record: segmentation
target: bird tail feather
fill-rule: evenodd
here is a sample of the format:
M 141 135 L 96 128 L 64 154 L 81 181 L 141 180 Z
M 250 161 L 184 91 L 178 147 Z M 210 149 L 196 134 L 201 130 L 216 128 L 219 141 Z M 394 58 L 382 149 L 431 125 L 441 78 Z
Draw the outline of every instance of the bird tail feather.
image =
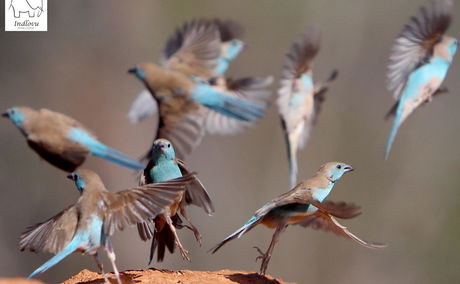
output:
M 297 147 L 296 143 L 292 143 L 291 135 L 287 132 L 285 121 L 281 118 L 281 120 L 282 126 L 284 130 L 284 134 L 287 150 L 288 161 L 289 165 L 290 187 L 292 188 L 296 185 L 297 181 L 298 168 L 297 161 Z
M 91 149 L 91 153 L 96 156 L 100 157 L 109 161 L 114 162 L 122 166 L 137 170 L 141 170 L 145 168 L 145 165 L 134 159 L 124 154 L 105 145 L 101 143 L 98 147 L 95 147 Z
M 237 230 L 232 234 L 219 243 L 214 247 L 210 250 L 213 254 L 229 241 L 235 239 L 235 238 L 239 238 L 244 234 L 249 231 L 254 227 L 257 225 L 261 218 L 260 216 L 252 216 L 242 227 Z
M 100 142 L 95 138 L 89 134 L 85 130 L 75 127 L 70 130 L 68 137 L 71 140 L 81 144 L 88 148 L 91 154 L 116 163 L 123 166 L 137 170 L 140 170 L 146 168 L 143 164 L 136 160 L 124 154 L 105 145 Z
M 215 90 L 208 85 L 202 84 L 198 84 L 192 92 L 192 99 L 201 104 L 222 114 L 239 120 L 248 121 L 255 121 L 256 119 L 264 117 L 263 107 L 242 99 L 223 94 Z
M 402 114 L 399 112 L 397 112 L 393 123 L 393 126 L 389 135 L 388 138 L 385 150 L 385 160 L 388 159 L 389 154 L 393 143 L 397 134 L 399 128 L 402 122 L 401 119 Z
M 69 244 L 61 251 L 42 265 L 28 276 L 28 278 L 32 278 L 39 274 L 43 273 L 44 272 L 55 265 L 69 255 L 79 248 L 83 240 L 84 235 L 81 233 L 77 233 Z

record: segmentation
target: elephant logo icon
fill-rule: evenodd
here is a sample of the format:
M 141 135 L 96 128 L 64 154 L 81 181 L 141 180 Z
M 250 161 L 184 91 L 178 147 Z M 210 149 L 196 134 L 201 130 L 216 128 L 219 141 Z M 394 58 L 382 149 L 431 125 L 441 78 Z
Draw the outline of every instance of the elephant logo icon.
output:
M 20 18 L 22 14 L 27 14 L 29 18 L 40 17 L 44 10 L 43 9 L 43 0 L 11 0 L 10 4 L 9 9 L 12 9 L 15 18 Z

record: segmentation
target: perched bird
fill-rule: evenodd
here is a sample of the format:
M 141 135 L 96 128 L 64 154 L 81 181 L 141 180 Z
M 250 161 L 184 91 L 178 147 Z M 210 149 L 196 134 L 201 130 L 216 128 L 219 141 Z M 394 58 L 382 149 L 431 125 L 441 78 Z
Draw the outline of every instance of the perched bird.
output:
M 286 143 L 289 166 L 290 182 L 290 188 L 296 186 L 298 169 L 297 162 L 297 153 L 306 143 L 309 137 L 311 129 L 317 118 L 321 105 L 325 99 L 325 93 L 327 92 L 329 83 L 336 79 L 338 73 L 335 69 L 326 81 L 321 83 L 314 83 L 313 78 L 312 61 L 319 50 L 320 36 L 319 30 L 315 28 L 310 30 L 301 36 L 292 46 L 285 58 L 282 78 L 280 83 L 279 96 L 277 102 Z
M 237 38 L 242 32 L 242 27 L 232 21 L 208 20 L 199 20 L 187 23 L 174 34 L 168 41 L 163 53 L 163 66 L 171 71 L 167 73 L 165 69 L 149 63 L 140 64 L 129 70 L 146 84 L 148 92 L 143 91 L 133 103 L 129 115 L 132 122 L 137 122 L 151 115 L 158 114 L 158 125 L 155 138 L 165 138 L 174 143 L 177 156 L 183 159 L 197 147 L 206 133 L 213 134 L 234 134 L 255 124 L 256 119 L 262 116 L 262 112 L 267 106 L 272 93 L 268 88 L 272 82 L 272 77 L 251 77 L 234 80 L 222 77 L 231 61 L 235 59 L 245 46 L 243 42 Z M 199 90 L 194 93 L 187 95 L 186 88 Z M 165 74 L 170 74 L 166 83 Z M 151 76 L 147 75 L 147 70 L 151 70 Z M 149 80 L 149 78 L 156 78 L 155 82 Z M 180 85 L 189 87 L 176 87 Z
M 46 109 L 35 110 L 28 107 L 13 107 L 4 112 L 2 116 L 9 118 L 23 134 L 29 146 L 44 159 L 53 165 L 67 172 L 72 172 L 82 164 L 90 153 L 93 155 L 132 169 L 143 169 L 144 165 L 136 160 L 99 142 L 96 137 L 79 122 L 63 114 Z
M 100 247 L 104 248 L 111 262 L 119 284 L 122 284 L 115 263 L 115 255 L 110 238 L 116 229 L 123 230 L 126 226 L 149 220 L 165 212 L 170 205 L 175 203 L 182 197 L 185 187 L 193 178 L 193 174 L 165 182 L 147 185 L 113 193 L 108 191 L 97 174 L 89 170 L 81 170 L 77 172 L 69 174 L 68 178 L 73 180 L 81 195 L 77 202 L 46 221 L 30 227 L 20 236 L 20 251 L 28 250 L 33 252 L 42 251 L 53 253 L 53 257 L 28 276 L 30 278 L 44 272 L 72 253 L 77 251 L 93 256 L 107 283 L 109 283 L 97 254 Z
M 440 86 L 445 78 L 457 49 L 458 44 L 457 39 L 444 35 L 450 25 L 452 18 L 453 4 L 452 0 L 434 0 L 429 8 L 421 7 L 417 17 L 412 17 L 409 24 L 405 26 L 395 41 L 390 57 L 387 76 L 388 82 L 388 89 L 394 92 L 394 97 L 397 101 L 385 117 L 395 116 L 392 129 L 389 135 L 385 151 L 385 159 L 387 159 L 396 135 L 400 126 L 413 111 L 421 105 L 430 102 L 434 96 L 448 90 Z
M 353 170 L 351 166 L 338 162 L 330 162 L 323 165 L 312 178 L 306 180 L 300 183 L 294 188 L 269 202 L 256 211 L 254 215 L 243 226 L 214 247 L 211 252 L 214 253 L 229 241 L 238 238 L 259 224 L 275 229 L 273 237 L 268 249 L 264 254 L 259 248 L 255 247 L 261 255 L 256 259 L 262 259 L 262 264 L 260 270 L 260 274 L 265 274 L 274 247 L 279 238 L 280 234 L 285 231 L 289 225 L 300 225 L 304 227 L 310 226 L 315 229 L 320 229 L 334 233 L 337 235 L 349 238 L 366 247 L 371 248 L 381 248 L 386 246 L 382 244 L 374 243 L 365 241 L 353 234 L 345 227 L 338 223 L 335 217 L 345 219 L 353 218 L 360 214 L 359 207 L 343 202 L 336 203 L 329 201 L 324 201 L 331 191 L 336 182 L 346 173 Z
M 149 221 L 139 222 L 138 227 L 138 231 L 141 238 L 144 241 L 152 239 L 151 250 L 149 260 L 149 264 L 157 250 L 157 259 L 160 263 L 164 258 L 166 247 L 172 254 L 176 245 L 179 249 L 181 254 L 184 259 L 189 260 L 188 253 L 182 245 L 176 232 L 176 228 L 186 227 L 194 232 L 195 237 L 201 244 L 201 235 L 187 216 L 185 209 L 186 205 L 193 204 L 203 208 L 206 213 L 210 215 L 215 211 L 210 198 L 204 187 L 198 178 L 194 177 L 193 181 L 188 184 L 183 195 L 172 204 L 161 214 Z M 177 178 L 189 174 L 183 162 L 175 158 L 175 154 L 173 146 L 167 139 L 156 139 L 153 144 L 151 159 L 144 171 L 141 180 L 140 184 L 148 184 L 162 182 Z M 190 224 L 184 226 L 180 215 Z

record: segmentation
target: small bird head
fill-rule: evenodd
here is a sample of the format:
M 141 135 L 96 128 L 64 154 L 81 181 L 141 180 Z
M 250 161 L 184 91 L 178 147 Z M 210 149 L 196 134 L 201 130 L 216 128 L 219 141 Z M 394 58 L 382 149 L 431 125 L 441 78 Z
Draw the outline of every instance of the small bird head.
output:
M 83 169 L 76 172 L 71 173 L 66 177 L 74 181 L 77 188 L 82 194 L 84 190 L 99 188 L 104 188 L 102 181 L 98 175 L 94 172 L 90 170 Z
M 139 64 L 129 69 L 128 68 L 128 73 L 134 74 L 139 80 L 144 81 L 146 77 L 146 75 L 144 70 Z
M 318 172 L 323 175 L 326 175 L 327 179 L 328 179 L 333 183 L 334 183 L 338 180 L 346 173 L 354 170 L 350 165 L 340 162 L 328 162 L 321 167 Z
M 241 51 L 245 49 L 246 45 L 243 41 L 237 39 L 233 39 L 227 43 L 225 50 L 226 55 L 225 57 L 229 60 L 233 60 L 238 56 Z
M 450 56 L 453 58 L 453 57 L 455 54 L 457 50 L 458 46 L 458 40 L 454 38 L 451 38 L 449 42 L 448 48 Z
M 26 136 L 27 136 L 26 129 L 25 129 L 27 121 L 32 116 L 37 113 L 36 111 L 30 108 L 26 107 L 14 107 L 7 109 L 3 114 L 2 112 L 2 116 L 8 118 L 17 128 L 21 130 L 22 133 Z
M 157 139 L 153 142 L 152 151 L 152 155 L 153 159 L 158 159 L 162 158 L 168 160 L 173 160 L 175 157 L 175 152 L 171 142 L 165 139 L 159 138 L 161 139 Z

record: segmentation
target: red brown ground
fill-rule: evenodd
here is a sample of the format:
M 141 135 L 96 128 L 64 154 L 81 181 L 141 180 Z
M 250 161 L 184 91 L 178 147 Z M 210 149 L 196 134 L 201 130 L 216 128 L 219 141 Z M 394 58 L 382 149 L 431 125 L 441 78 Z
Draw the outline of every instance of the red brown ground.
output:
M 275 279 L 268 275 L 265 277 L 252 272 L 242 271 L 224 270 L 208 272 L 209 271 L 194 271 L 186 270 L 174 271 L 150 269 L 148 270 L 131 270 L 122 272 L 121 276 L 123 284 L 132 284 L 136 283 L 143 284 L 171 284 L 175 283 L 179 284 L 233 284 L 237 283 L 242 284 L 295 284 L 293 283 Z M 85 269 L 76 275 L 67 280 L 62 284 L 104 284 L 104 279 L 100 274 Z M 0 278 L 0 284 L 44 284 L 43 282 L 35 280 L 29 280 L 20 278 L 12 279 Z M 116 281 L 112 276 L 111 283 L 116 283 Z

